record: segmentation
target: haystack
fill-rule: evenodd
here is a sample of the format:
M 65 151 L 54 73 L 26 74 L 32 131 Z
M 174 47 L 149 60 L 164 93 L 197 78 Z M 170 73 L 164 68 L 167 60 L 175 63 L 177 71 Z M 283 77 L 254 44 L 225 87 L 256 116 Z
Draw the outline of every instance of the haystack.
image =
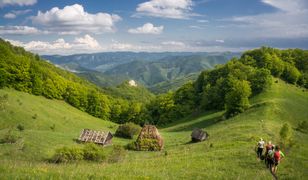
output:
M 163 149 L 163 140 L 158 131 L 156 127 L 152 125 L 145 125 L 142 129 L 135 143 L 136 147 L 136 150 L 147 151 L 159 151 Z
M 194 129 L 191 135 L 192 141 L 193 142 L 198 142 L 206 140 L 208 137 L 209 136 L 207 132 L 206 132 L 201 129 L 197 128 L 198 129 Z

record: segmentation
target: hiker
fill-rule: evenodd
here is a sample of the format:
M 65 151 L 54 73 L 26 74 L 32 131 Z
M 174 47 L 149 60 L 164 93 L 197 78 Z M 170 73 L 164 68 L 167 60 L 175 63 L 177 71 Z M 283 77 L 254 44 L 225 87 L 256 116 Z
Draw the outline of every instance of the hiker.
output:
M 257 155 L 259 159 L 260 157 L 260 160 L 263 152 L 265 142 L 264 142 L 262 138 L 260 138 L 260 140 L 257 144 L 258 149 L 257 150 Z
M 269 141 L 266 146 L 265 149 L 265 163 L 267 166 L 268 168 L 269 166 L 268 159 L 269 155 L 268 157 L 269 151 L 273 150 L 274 146 L 271 141 Z
M 272 171 L 275 175 L 276 174 L 278 165 L 279 165 L 281 159 L 284 158 L 285 155 L 280 151 L 280 147 L 278 146 L 276 146 L 275 149 L 273 156 L 274 158 L 273 157 L 274 161 L 274 166 L 272 167 Z
M 265 156 L 266 160 L 266 164 L 267 168 L 269 168 L 271 172 L 272 170 L 272 168 L 274 164 L 274 146 L 272 146 L 268 151 L 266 157 Z

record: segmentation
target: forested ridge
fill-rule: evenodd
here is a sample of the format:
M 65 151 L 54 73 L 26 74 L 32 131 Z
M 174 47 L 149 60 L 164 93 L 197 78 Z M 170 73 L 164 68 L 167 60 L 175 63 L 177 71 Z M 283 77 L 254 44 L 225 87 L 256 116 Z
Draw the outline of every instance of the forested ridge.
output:
M 206 52 L 127 52 L 101 52 L 103 53 L 78 54 L 67 56 L 52 55 L 50 56 L 41 56 L 60 67 L 75 73 L 76 75 L 80 76 L 101 87 L 113 87 L 122 83 L 123 81 L 133 79 L 139 84 L 144 86 L 156 94 L 168 92 L 170 90 L 175 90 L 182 86 L 188 79 L 195 80 L 200 72 L 206 69 L 213 69 L 218 64 L 224 64 L 233 57 L 239 57 L 241 53 L 225 52 L 210 53 Z
M 63 100 L 73 106 L 94 116 L 103 119 L 121 123 L 123 120 L 132 121 L 132 117 L 136 121 L 135 115 L 140 113 L 143 104 L 134 100 L 126 101 L 125 92 L 122 92 L 122 98 L 116 97 L 96 86 L 70 72 L 63 70 L 42 59 L 37 55 L 26 51 L 20 47 L 12 46 L 10 43 L 0 39 L 0 88 L 7 87 L 32 94 L 47 97 L 45 98 Z
M 13 46 L 4 40 L 0 40 L 0 87 L 7 87 L 32 94 L 43 96 L 47 98 L 64 100 L 71 105 L 96 117 L 119 123 L 132 122 L 139 124 L 149 123 L 159 125 L 166 124 L 196 112 L 201 112 L 209 110 L 226 110 L 226 118 L 233 116 L 246 110 L 250 105 L 249 98 L 267 89 L 272 84 L 272 77 L 280 78 L 289 83 L 306 88 L 308 88 L 308 50 L 292 49 L 282 50 L 265 47 L 244 52 L 240 58 L 234 58 L 224 65 L 218 65 L 212 70 L 203 71 L 199 76 L 197 80 L 188 82 L 176 91 L 158 95 L 154 98 L 142 88 L 138 90 L 129 89 L 138 87 L 130 87 L 124 84 L 120 85 L 117 89 L 104 90 L 69 72 L 61 69 L 43 60 L 37 55 L 27 52 L 22 48 Z M 146 93 L 146 100 L 138 97 L 141 93 Z
M 272 84 L 272 77 L 280 78 L 288 83 L 303 87 L 308 89 L 308 51 L 299 49 L 289 49 L 283 50 L 267 47 L 260 48 L 244 52 L 240 58 L 234 58 L 224 65 L 218 65 L 214 70 L 206 70 L 201 73 L 196 81 L 187 83 L 174 92 L 159 95 L 147 105 L 146 112 L 151 123 L 158 124 L 166 124 L 186 116 L 195 112 L 202 112 L 208 110 L 226 110 L 225 118 L 228 118 L 244 111 L 250 107 L 249 98 L 258 94 L 267 89 Z

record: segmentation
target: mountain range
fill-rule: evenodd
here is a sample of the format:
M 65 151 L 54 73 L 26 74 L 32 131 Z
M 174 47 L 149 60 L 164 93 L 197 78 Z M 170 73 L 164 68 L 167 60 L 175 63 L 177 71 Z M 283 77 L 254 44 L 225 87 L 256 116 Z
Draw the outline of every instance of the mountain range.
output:
M 240 53 L 223 52 L 223 53 L 205 53 L 181 52 L 168 52 L 156 53 L 142 52 L 138 53 L 134 52 L 105 52 L 107 53 L 84 54 L 66 56 L 52 55 L 44 56 L 42 57 L 62 68 L 75 73 L 78 75 L 87 79 L 91 82 L 102 87 L 107 87 L 119 85 L 124 81 L 132 79 L 157 93 L 175 89 L 179 87 L 188 79 L 195 80 L 197 76 L 202 70 L 214 68 L 217 65 L 226 63 L 231 57 L 239 57 Z M 169 84 L 161 90 L 160 87 L 165 83 Z M 183 83 L 180 82 L 183 78 Z

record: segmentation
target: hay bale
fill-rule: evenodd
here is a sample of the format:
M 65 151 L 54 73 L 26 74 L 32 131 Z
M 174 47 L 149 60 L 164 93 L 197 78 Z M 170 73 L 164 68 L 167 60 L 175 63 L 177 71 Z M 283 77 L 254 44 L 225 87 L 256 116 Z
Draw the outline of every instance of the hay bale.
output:
M 194 129 L 191 135 L 192 141 L 193 142 L 200 142 L 206 140 L 208 137 L 209 136 L 207 132 L 206 132 L 201 129 L 197 128 L 198 129 Z
M 158 131 L 156 127 L 152 125 L 145 125 L 142 129 L 135 143 L 136 147 L 136 150 L 145 151 L 159 151 L 163 149 L 163 140 Z

